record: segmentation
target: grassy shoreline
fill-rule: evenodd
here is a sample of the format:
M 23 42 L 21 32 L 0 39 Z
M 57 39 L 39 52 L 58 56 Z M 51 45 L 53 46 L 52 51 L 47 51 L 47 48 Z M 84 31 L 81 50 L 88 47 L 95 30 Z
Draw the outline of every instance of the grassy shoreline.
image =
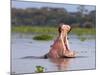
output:
M 47 34 L 52 33 L 53 34 L 57 34 L 58 33 L 57 28 L 58 27 L 47 27 L 43 26 L 45 27 L 33 26 L 15 26 L 17 27 L 12 27 L 11 30 L 11 32 L 15 32 L 28 33 L 34 33 Z M 96 29 L 94 28 L 72 28 L 71 32 L 69 33 L 79 35 L 85 35 L 83 34 L 88 35 L 88 34 L 91 35 L 95 35 L 96 33 Z

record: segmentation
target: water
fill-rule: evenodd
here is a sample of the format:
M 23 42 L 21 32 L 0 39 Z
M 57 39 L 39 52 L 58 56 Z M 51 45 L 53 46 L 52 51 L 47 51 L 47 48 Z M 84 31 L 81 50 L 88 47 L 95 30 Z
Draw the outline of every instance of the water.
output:
M 70 38 L 69 40 L 70 46 L 72 50 L 77 52 L 77 57 L 75 58 L 71 58 L 57 59 L 55 60 L 51 59 L 47 59 L 31 58 L 31 56 L 42 56 L 47 53 L 48 53 L 48 52 L 50 48 L 50 46 L 53 42 L 53 40 L 49 41 L 40 41 L 34 40 L 32 39 L 33 35 L 34 34 L 28 34 L 16 33 L 12 33 L 11 40 L 11 44 L 12 60 L 11 68 L 12 73 L 18 74 L 27 73 L 35 73 L 36 67 L 37 66 L 43 66 L 45 68 L 45 72 L 63 71 L 81 70 L 90 69 L 95 69 L 95 36 L 89 36 L 91 35 L 82 36 L 86 38 L 86 40 L 82 41 L 80 40 L 78 36 L 74 35 L 70 35 L 69 38 Z M 23 59 L 22 59 L 23 57 L 28 57 Z

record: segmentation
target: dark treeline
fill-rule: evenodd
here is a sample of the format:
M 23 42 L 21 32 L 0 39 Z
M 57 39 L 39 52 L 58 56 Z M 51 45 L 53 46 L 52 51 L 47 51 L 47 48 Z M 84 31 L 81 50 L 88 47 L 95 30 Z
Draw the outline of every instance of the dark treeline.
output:
M 15 8 L 11 8 L 11 15 L 12 25 L 19 26 L 23 25 L 25 26 L 29 25 L 27 26 L 35 26 L 33 25 L 43 26 L 43 25 L 47 26 L 51 25 L 49 26 L 56 26 L 60 23 L 64 23 L 69 24 L 73 27 L 89 27 L 87 28 L 95 27 L 96 11 L 94 10 L 88 12 L 83 6 L 80 6 L 77 10 L 77 12 L 68 12 L 66 9 L 62 8 L 52 8 L 48 7 L 36 8 L 31 8 L 21 9 Z

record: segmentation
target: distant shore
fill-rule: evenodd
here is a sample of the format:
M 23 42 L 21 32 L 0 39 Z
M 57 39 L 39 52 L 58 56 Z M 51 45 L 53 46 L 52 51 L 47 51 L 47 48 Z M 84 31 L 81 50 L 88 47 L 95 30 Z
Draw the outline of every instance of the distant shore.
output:
M 11 32 L 15 32 L 28 33 L 34 33 L 47 34 L 49 33 L 56 34 L 58 33 L 57 28 L 58 27 L 49 27 L 43 26 L 45 27 L 41 26 L 43 27 L 37 26 L 15 26 L 11 28 Z M 96 29 L 94 28 L 72 28 L 71 32 L 69 33 L 79 35 L 85 35 L 83 34 L 87 35 L 87 34 L 91 35 L 95 35 L 96 33 Z

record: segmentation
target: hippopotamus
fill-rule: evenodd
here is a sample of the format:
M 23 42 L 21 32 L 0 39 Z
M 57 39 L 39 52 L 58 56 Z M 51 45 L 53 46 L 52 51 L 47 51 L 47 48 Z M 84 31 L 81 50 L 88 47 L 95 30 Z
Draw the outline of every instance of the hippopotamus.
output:
M 51 46 L 50 50 L 45 56 L 44 54 L 44 58 L 55 58 L 68 57 L 75 57 L 76 56 L 75 52 L 71 51 L 69 45 L 68 38 L 68 34 L 71 30 L 71 29 L 70 25 L 62 24 L 60 24 L 58 28 L 59 35 L 58 36 L 54 42 Z

